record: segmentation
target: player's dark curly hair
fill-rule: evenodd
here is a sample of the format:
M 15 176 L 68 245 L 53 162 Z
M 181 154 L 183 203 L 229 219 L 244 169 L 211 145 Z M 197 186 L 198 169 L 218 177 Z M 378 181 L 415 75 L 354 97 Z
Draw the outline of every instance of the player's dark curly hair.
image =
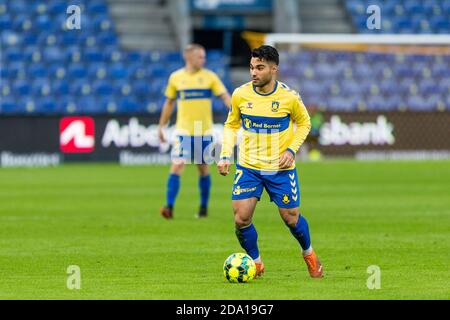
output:
M 273 47 L 268 45 L 263 45 L 258 48 L 254 49 L 251 54 L 253 58 L 258 58 L 265 61 L 274 63 L 279 66 L 279 54 L 277 50 Z

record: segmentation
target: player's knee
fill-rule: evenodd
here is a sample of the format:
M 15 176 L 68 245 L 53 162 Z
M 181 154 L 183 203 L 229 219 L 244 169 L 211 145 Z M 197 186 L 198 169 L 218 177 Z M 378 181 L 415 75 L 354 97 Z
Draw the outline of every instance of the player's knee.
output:
M 291 227 L 295 227 L 297 223 L 298 219 L 299 216 L 298 211 L 295 207 L 294 209 L 288 209 L 280 210 L 280 214 L 283 220 L 287 226 Z
M 185 164 L 181 162 L 177 163 L 173 163 L 171 169 L 171 173 L 174 173 L 178 175 L 181 175 L 184 169 Z
M 198 165 L 198 169 L 201 176 L 205 176 L 209 175 L 209 170 L 207 165 Z
M 252 223 L 252 220 L 250 216 L 244 213 L 238 209 L 235 209 L 234 212 L 234 217 L 235 225 L 240 228 L 246 227 Z
M 243 228 L 249 226 L 252 222 L 251 218 L 245 218 L 237 216 L 235 216 L 235 225 L 239 228 Z

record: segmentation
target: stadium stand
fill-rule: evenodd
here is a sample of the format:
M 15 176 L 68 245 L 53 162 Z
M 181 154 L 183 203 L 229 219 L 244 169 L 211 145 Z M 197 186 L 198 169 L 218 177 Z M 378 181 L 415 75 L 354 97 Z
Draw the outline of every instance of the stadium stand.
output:
M 163 92 L 169 73 L 184 65 L 180 52 L 157 51 L 131 51 L 120 48 L 114 26 L 114 22 L 109 15 L 107 2 L 100 0 L 50 0 L 46 1 L 0 0 L 0 27 L 2 31 L 0 41 L 1 49 L 0 114 L 21 114 L 114 113 L 159 113 L 163 103 Z M 217 72 L 224 80 L 225 84 L 230 88 L 227 59 L 221 51 L 209 51 L 208 56 L 208 63 L 207 67 Z M 78 5 L 82 9 L 81 30 L 67 30 L 66 21 L 69 15 L 65 12 L 69 5 Z M 225 109 L 217 99 L 213 107 L 218 110 Z
M 294 53 L 283 52 L 283 63 L 280 67 L 280 72 L 287 83 L 294 88 L 298 88 L 305 102 L 312 104 L 331 111 L 361 111 L 365 110 L 380 111 L 402 111 L 406 110 L 421 111 L 436 111 L 450 108 L 450 55 L 431 55 L 396 53 L 342 51 L 318 49 L 305 49 Z
M 435 33 L 448 34 L 450 31 L 450 0 L 346 0 L 345 5 L 352 19 L 354 26 L 359 33 L 408 33 L 406 34 Z M 382 28 L 378 30 L 369 30 L 366 26 L 367 15 L 366 10 L 369 5 L 378 5 L 382 13 Z
M 40 0 L 36 1 L 16 0 L 0 0 L 0 49 L 0 114 L 10 114 L 125 113 L 159 113 L 163 104 L 163 93 L 169 73 L 182 66 L 182 58 L 179 52 L 165 51 L 138 51 L 126 50 L 120 46 L 113 19 L 109 13 L 108 3 L 103 0 Z M 442 54 L 433 55 L 314 49 L 310 48 L 294 53 L 284 53 L 281 66 L 282 79 L 294 88 L 299 90 L 305 102 L 332 111 L 381 110 L 442 110 L 450 108 L 450 56 Z M 362 33 L 450 33 L 450 0 L 343 0 L 356 29 Z M 228 58 L 220 51 L 208 51 L 208 67 L 217 73 L 232 92 Z M 366 25 L 366 9 L 369 4 L 379 4 L 383 13 L 381 30 L 367 30 Z M 67 6 L 75 4 L 82 8 L 81 30 L 66 30 Z M 217 111 L 227 112 L 218 98 L 212 106 Z
M 420 111 L 450 110 L 450 54 L 443 54 L 401 53 L 393 53 L 365 50 L 346 50 L 304 49 L 296 52 L 285 52 L 281 69 L 282 78 L 294 88 L 298 88 L 306 102 L 331 111 L 356 111 L 360 110 L 385 111 L 407 110 Z M 357 32 L 361 33 L 408 34 L 450 34 L 450 0 L 344 0 L 343 2 Z M 378 5 L 382 11 L 381 29 L 368 29 L 366 24 L 368 16 L 366 12 L 369 5 Z

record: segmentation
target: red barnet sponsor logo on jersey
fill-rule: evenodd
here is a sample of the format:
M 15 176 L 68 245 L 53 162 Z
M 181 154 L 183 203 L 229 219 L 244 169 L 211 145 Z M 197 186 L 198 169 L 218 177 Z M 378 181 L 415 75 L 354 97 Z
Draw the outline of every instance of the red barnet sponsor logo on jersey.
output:
M 94 151 L 95 143 L 95 126 L 93 118 L 89 117 L 65 117 L 60 120 L 60 148 L 63 153 L 88 153 Z

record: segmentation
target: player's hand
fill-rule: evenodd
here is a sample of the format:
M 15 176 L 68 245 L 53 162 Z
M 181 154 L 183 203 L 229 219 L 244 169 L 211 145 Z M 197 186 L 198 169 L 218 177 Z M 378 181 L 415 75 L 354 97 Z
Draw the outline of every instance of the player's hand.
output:
M 295 158 L 291 151 L 284 151 L 280 157 L 279 164 L 279 168 L 281 169 L 285 169 L 291 167 L 295 161 Z
M 165 137 L 164 136 L 163 129 L 160 125 L 160 127 L 158 127 L 158 136 L 161 143 L 165 143 L 166 141 Z
M 229 174 L 230 166 L 230 160 L 225 159 L 221 159 L 218 163 L 217 168 L 218 166 L 218 170 L 221 175 L 225 176 Z

